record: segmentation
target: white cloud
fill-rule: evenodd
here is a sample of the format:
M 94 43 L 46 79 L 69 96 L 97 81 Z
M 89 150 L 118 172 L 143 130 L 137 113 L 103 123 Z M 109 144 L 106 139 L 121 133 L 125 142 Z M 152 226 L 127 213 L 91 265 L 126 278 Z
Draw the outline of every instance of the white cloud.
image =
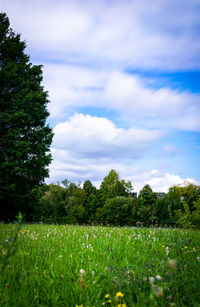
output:
M 198 27 L 200 23 L 199 18 L 199 4 L 197 0 L 192 0 L 189 2 L 185 0 L 175 2 L 171 0 L 163 1 L 155 0 L 150 6 L 148 1 L 121 1 L 117 0 L 113 1 L 64 1 L 60 0 L 55 3 L 49 0 L 44 1 L 6 0 L 1 6 L 9 15 L 12 24 L 16 31 L 21 32 L 35 54 L 43 53 L 47 59 L 50 54 L 52 58 L 61 59 L 65 61 L 88 63 L 95 65 L 114 66 L 120 68 L 125 66 L 137 68 L 149 68 L 171 70 L 182 70 L 187 68 L 191 69 L 200 67 L 200 47 Z
M 92 69 L 82 67 L 66 65 L 54 64 L 47 64 L 44 68 L 44 84 L 49 93 L 49 98 L 51 102 L 48 107 L 49 107 L 50 115 L 53 118 L 61 118 L 66 117 L 70 109 L 75 109 L 78 107 L 94 106 L 95 107 L 105 107 L 105 104 L 102 98 L 102 93 L 107 77 L 106 71 L 100 71 L 96 69 Z
M 149 147 L 152 143 L 154 141 L 161 137 L 161 132 L 156 130 L 149 130 L 134 128 L 125 129 L 116 127 L 113 122 L 105 118 L 93 117 L 89 115 L 76 114 L 67 121 L 58 124 L 54 129 L 55 136 L 52 147 L 57 149 L 66 150 L 74 157 L 92 159 L 101 158 L 107 158 L 124 159 L 131 158 L 133 159 L 141 155 L 143 150 Z
M 154 169 L 150 171 L 146 171 L 142 166 L 142 159 L 143 153 L 147 154 L 151 146 L 160 136 L 160 132 L 136 129 L 135 128 L 127 129 L 118 128 L 109 120 L 105 118 L 93 117 L 89 115 L 76 114 L 67 121 L 59 124 L 54 129 L 55 134 L 52 153 L 54 160 L 50 167 L 50 177 L 47 182 L 55 182 L 67 178 L 73 182 L 84 181 L 89 178 L 97 187 L 111 169 L 115 169 L 120 174 L 121 178 L 132 181 L 135 191 L 139 191 L 145 184 L 149 184 L 154 191 L 162 191 L 167 192 L 169 188 L 174 185 L 182 184 L 186 181 L 192 182 L 198 184 L 193 178 L 183 178 L 178 175 Z M 176 149 L 168 144 L 165 149 L 170 152 Z
M 139 78 L 138 76 L 117 71 L 102 70 L 94 68 L 75 67 L 67 65 L 47 64 L 44 70 L 44 81 L 45 87 L 49 92 L 51 104 L 49 104 L 50 113 L 52 118 L 64 118 L 72 108 L 74 110 L 79 107 L 95 107 L 113 110 L 120 112 L 120 116 L 124 116 L 130 124 L 134 123 L 143 127 L 154 127 L 160 129 L 173 128 L 183 130 L 196 131 L 200 131 L 200 95 L 178 90 L 173 90 L 164 86 L 160 89 L 152 88 L 156 81 L 152 79 L 151 80 Z
M 171 174 L 166 172 L 162 172 L 157 170 L 152 170 L 152 171 L 139 174 L 135 176 L 135 180 L 134 181 L 136 186 L 136 190 L 138 191 L 142 189 L 144 185 L 149 184 L 155 193 L 156 192 L 168 192 L 169 188 L 175 185 L 181 185 L 185 183 L 186 182 L 194 183 L 195 184 L 200 184 L 191 178 L 182 178 L 178 175 Z
M 119 72 L 113 72 L 110 76 L 105 88 L 105 100 L 108 100 L 112 106 L 137 118 L 142 119 L 143 125 L 145 122 L 156 127 L 164 127 L 181 129 L 186 130 L 195 130 L 200 131 L 200 95 L 166 88 L 154 89 L 148 87 L 144 80 L 139 79 L 137 76 L 127 74 Z

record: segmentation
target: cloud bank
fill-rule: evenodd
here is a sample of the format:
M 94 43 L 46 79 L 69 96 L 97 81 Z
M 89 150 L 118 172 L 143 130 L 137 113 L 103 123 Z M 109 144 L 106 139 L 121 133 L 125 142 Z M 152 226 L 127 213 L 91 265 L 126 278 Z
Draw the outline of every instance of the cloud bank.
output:
M 119 67 L 129 67 L 149 69 L 165 69 L 169 70 L 180 69 L 192 69 L 200 68 L 199 11 L 199 0 L 194 0 L 188 2 L 187 0 L 177 1 L 163 1 L 155 0 L 150 6 L 147 0 L 142 2 L 138 0 L 132 1 L 121 1 L 117 0 L 111 1 L 65 1 L 59 0 L 55 3 L 47 0 L 43 1 L 34 1 L 18 0 L 20 1 L 7 0 L 2 6 L 2 10 L 8 11 L 14 28 L 22 33 L 29 45 L 33 54 L 46 59 L 68 61 L 76 63 L 91 63 L 94 65 L 104 65 Z
M 167 191 L 169 187 L 175 184 L 182 184 L 186 180 L 194 183 L 194 179 L 188 178 L 184 179 L 179 176 L 155 170 L 146 172 L 138 163 L 145 152 L 150 150 L 151 146 L 161 137 L 161 132 L 156 130 L 151 131 L 134 128 L 127 129 L 117 128 L 115 124 L 106 118 L 93 117 L 89 115 L 76 114 L 67 121 L 58 124 L 54 129 L 55 135 L 53 145 L 52 153 L 54 160 L 51 166 L 51 178 L 49 181 L 53 180 L 54 182 L 68 178 L 76 182 L 80 180 L 83 181 L 88 179 L 98 186 L 111 169 L 116 169 L 122 177 L 133 182 L 135 191 L 139 191 L 145 184 L 149 184 L 156 191 Z M 176 150 L 169 145 L 164 150 L 169 151 Z

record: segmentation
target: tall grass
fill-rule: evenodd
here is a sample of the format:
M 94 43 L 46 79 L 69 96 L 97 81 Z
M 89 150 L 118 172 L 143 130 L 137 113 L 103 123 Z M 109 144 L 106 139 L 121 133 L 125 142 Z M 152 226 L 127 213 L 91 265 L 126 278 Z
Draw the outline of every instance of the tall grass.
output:
M 26 225 L 19 231 L 16 245 L 12 247 L 11 232 L 15 226 L 0 224 L 0 243 L 1 269 L 10 247 L 15 249 L 15 253 L 11 255 L 0 278 L 1 288 L 0 298 L 1 306 L 67 306 L 71 307 L 76 306 L 135 306 L 198 306 L 200 302 L 200 244 L 200 233 L 196 231 L 160 229 L 146 229 L 99 227 L 40 225 Z

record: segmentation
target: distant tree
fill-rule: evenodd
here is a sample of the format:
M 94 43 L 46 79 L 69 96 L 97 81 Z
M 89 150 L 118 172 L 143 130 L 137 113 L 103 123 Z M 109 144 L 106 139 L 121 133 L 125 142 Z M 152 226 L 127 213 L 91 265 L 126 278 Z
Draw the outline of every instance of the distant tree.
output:
M 43 214 L 44 220 L 48 220 L 47 218 L 51 217 L 51 221 L 53 222 L 57 222 L 61 223 L 63 221 L 63 217 L 67 215 L 66 211 L 66 207 L 68 203 L 69 199 L 69 191 L 59 185 L 50 184 L 49 186 L 49 190 L 45 192 L 45 193 L 41 198 L 40 203 L 43 208 L 43 210 L 41 210 L 41 217 Z
M 93 185 L 90 180 L 86 180 L 83 185 L 83 189 L 86 193 L 88 197 L 91 193 L 95 193 L 96 191 L 96 189 Z
M 154 204 L 152 216 L 153 214 L 154 218 L 154 219 L 159 226 L 170 226 L 171 224 L 171 219 L 168 204 L 166 197 L 165 198 L 159 199 L 156 200 Z
M 71 224 L 82 224 L 86 222 L 87 214 L 87 213 L 83 205 L 81 203 L 80 205 L 76 205 L 71 208 L 69 212 L 69 220 Z
M 86 192 L 82 189 L 81 188 L 78 188 L 74 191 L 73 195 L 75 204 L 78 205 L 83 205 L 84 207 L 85 203 L 87 196 Z
M 103 194 L 108 195 L 109 193 L 111 188 L 119 181 L 119 177 L 118 173 L 114 170 L 111 170 L 108 175 L 104 178 L 100 186 L 100 189 L 105 193 Z
M 152 190 L 151 188 L 147 183 L 140 192 L 138 196 L 138 206 L 139 210 L 138 214 L 140 217 L 140 221 L 144 223 L 145 226 L 148 226 L 153 223 L 156 223 L 156 217 L 154 214 L 154 210 L 153 210 L 155 203 L 157 199 L 156 195 Z
M 26 47 L 25 42 L 20 40 L 20 35 L 13 32 L 10 26 L 8 17 L 4 13 L 0 13 L 0 194 L 1 210 L 0 214 L 2 219 L 13 219 L 19 209 L 28 214 L 28 205 L 29 195 L 34 187 L 43 183 L 48 174 L 48 166 L 51 161 L 50 148 L 53 136 L 52 129 L 46 124 L 46 120 L 49 114 L 47 110 L 48 95 L 41 85 L 42 77 L 42 66 L 30 64 L 29 56 L 24 53 Z
M 89 222 L 91 222 L 95 220 L 95 214 L 98 207 L 98 205 L 96 193 L 92 193 L 88 196 L 87 200 L 85 204 L 85 208 L 87 212 L 88 223 Z
M 117 196 L 128 196 L 128 193 L 126 192 L 126 188 L 124 184 L 118 180 L 115 184 L 112 185 L 108 194 L 109 197 L 112 198 L 113 198 Z
M 125 188 L 125 192 L 129 195 L 133 192 L 133 187 L 131 181 L 124 182 L 126 181 L 123 179 L 122 178 L 121 183 L 124 187 Z
M 98 206 L 97 190 L 96 187 L 94 187 L 90 180 L 86 180 L 83 185 L 83 189 L 86 193 L 87 197 L 86 198 L 85 204 L 85 208 L 87 212 L 87 222 L 90 223 L 94 221 L 95 220 L 95 216 L 96 210 Z
M 65 179 L 61 182 L 65 188 L 69 188 L 70 184 L 70 181 L 67 179 Z
M 104 221 L 112 225 L 118 225 L 123 226 L 132 224 L 132 219 L 135 212 L 132 200 L 128 197 L 121 196 L 117 196 L 117 197 L 109 199 L 107 199 L 103 207 Z
M 185 184 L 183 186 L 177 187 L 181 197 L 181 200 L 187 202 L 191 211 L 195 210 L 194 203 L 200 196 L 200 186 L 198 186 L 189 182 L 185 182 Z
M 123 180 L 121 180 L 120 182 L 118 173 L 114 170 L 111 170 L 108 175 L 104 178 L 100 186 L 100 192 L 102 196 L 102 203 L 105 203 L 106 199 L 111 198 L 113 198 L 117 196 L 127 196 L 129 192 L 132 188 L 130 181 L 127 183 Z
M 69 186 L 68 187 L 69 192 L 70 196 L 73 196 L 75 191 L 79 188 L 78 187 L 75 183 L 70 182 Z
M 195 201 L 193 203 L 194 210 L 191 213 L 191 211 L 188 204 L 184 201 L 183 202 L 183 210 L 179 209 L 175 211 L 176 219 L 176 225 L 180 227 L 187 228 L 193 228 L 200 229 L 200 197 Z

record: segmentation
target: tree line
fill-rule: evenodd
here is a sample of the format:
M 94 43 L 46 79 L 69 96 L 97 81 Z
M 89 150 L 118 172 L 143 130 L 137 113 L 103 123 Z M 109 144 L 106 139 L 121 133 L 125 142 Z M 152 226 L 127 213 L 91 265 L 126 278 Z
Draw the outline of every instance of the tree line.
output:
M 141 189 L 137 198 L 133 198 L 133 189 L 131 182 L 127 182 L 119 179 L 119 175 L 115 170 L 111 170 L 107 176 L 103 179 L 99 188 L 95 187 L 90 180 L 86 180 L 83 184 L 77 184 L 64 180 L 59 184 L 55 184 L 43 185 L 33 189 L 30 198 L 32 197 L 32 203 L 27 210 L 26 214 L 29 221 L 33 222 L 77 224 L 98 225 L 98 224 L 120 226 L 138 226 L 149 227 L 153 226 L 170 227 L 200 228 L 200 186 L 188 183 L 182 186 L 174 186 L 169 189 L 168 193 L 155 193 L 148 184 Z

